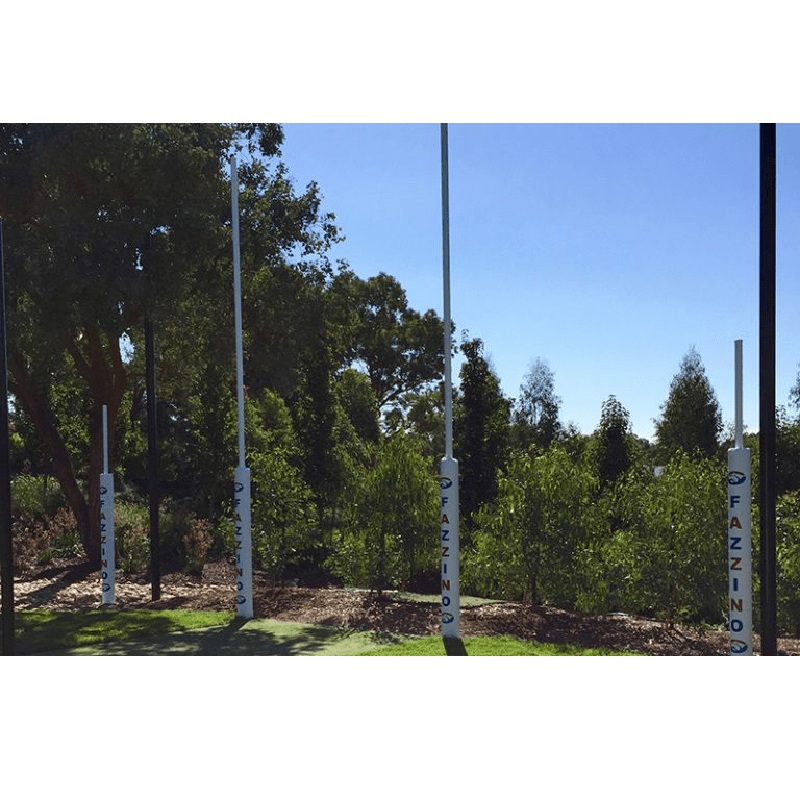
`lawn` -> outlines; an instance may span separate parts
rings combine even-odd
[[[411,640],[394,645],[384,646],[359,655],[378,656],[434,656],[457,655],[480,656],[618,656],[631,654],[613,650],[582,648],[576,645],[541,643],[524,641],[511,636],[489,636],[470,638],[459,640],[447,640],[437,636],[430,636]]]
[[[619,652],[522,641],[511,636],[481,637],[446,641],[440,636],[419,637],[261,619],[245,620],[237,617],[234,612],[203,612],[187,610],[123,610],[105,609],[73,612],[23,611],[16,613],[16,652],[20,655],[337,655],[436,656],[457,655],[488,656],[623,655]]]

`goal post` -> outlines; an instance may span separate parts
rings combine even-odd
[[[752,552],[751,507],[752,482],[750,449],[743,446],[742,381],[742,340],[735,340],[735,434],[734,447],[728,450],[727,493],[727,526],[729,597],[728,618],[730,655],[752,655]]]

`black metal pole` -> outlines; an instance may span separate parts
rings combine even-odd
[[[10,502],[9,430],[8,409],[6,333],[4,260],[3,255],[3,222],[0,218],[0,539],[0,580],[2,584],[2,655],[14,655],[15,647],[13,549]]]
[[[776,546],[775,538],[776,516],[775,506],[776,502],[775,476],[776,470],[775,314],[776,308],[775,274],[776,266],[776,124],[760,124],[760,242],[759,265],[760,280],[759,355],[759,475],[761,646],[761,655],[777,655]]]
[[[150,529],[151,585],[152,600],[160,600],[160,552],[158,522],[158,491],[157,482],[158,478],[157,425],[155,377],[154,339],[152,320],[148,313],[145,318],[145,344],[148,446],[149,511]]]

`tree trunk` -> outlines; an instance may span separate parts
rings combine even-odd
[[[42,437],[51,457],[53,470],[67,501],[75,516],[82,542],[85,549],[89,540],[90,522],[90,513],[88,504],[77,482],[67,449],[56,427],[55,421],[45,400],[35,387],[23,358],[17,353],[10,359],[9,364],[14,383],[14,393],[33,422]]]
[[[84,332],[82,353],[75,344],[70,349],[70,353],[80,374],[88,384],[95,401],[90,420],[89,486],[87,499],[78,484],[69,454],[45,399],[36,389],[24,359],[18,352],[9,360],[14,383],[14,392],[42,436],[52,458],[53,470],[67,501],[75,516],[84,550],[91,564],[99,566],[101,549],[99,476],[103,470],[103,449],[102,406],[107,405],[109,436],[109,471],[113,471],[113,433],[118,412],[127,383],[127,376],[121,356],[118,339],[104,348],[99,328],[91,328]],[[106,348],[110,357],[110,364],[106,357]]]

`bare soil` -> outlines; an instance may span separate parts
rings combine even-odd
[[[712,629],[667,623],[621,614],[594,616],[539,605],[533,606],[516,602],[495,602],[475,607],[461,607],[461,637],[508,634],[524,640],[579,645],[666,656],[701,655],[727,655],[729,634],[724,628]],[[381,597],[368,591],[333,588],[300,588],[272,585],[265,574],[254,571],[254,613],[255,617],[358,629],[434,635],[440,632],[439,603],[410,602],[388,592]],[[203,575],[193,576],[176,571],[161,575],[158,600],[153,599],[153,584],[146,575],[130,576],[116,575],[116,606],[122,608],[233,610],[236,593],[233,565],[222,562],[204,566]],[[98,608],[101,604],[100,575],[83,563],[62,561],[15,580],[15,608],[20,609],[44,609],[67,610]],[[779,638],[779,655],[800,655],[800,638]],[[760,643],[756,634],[754,648],[758,655]]]

